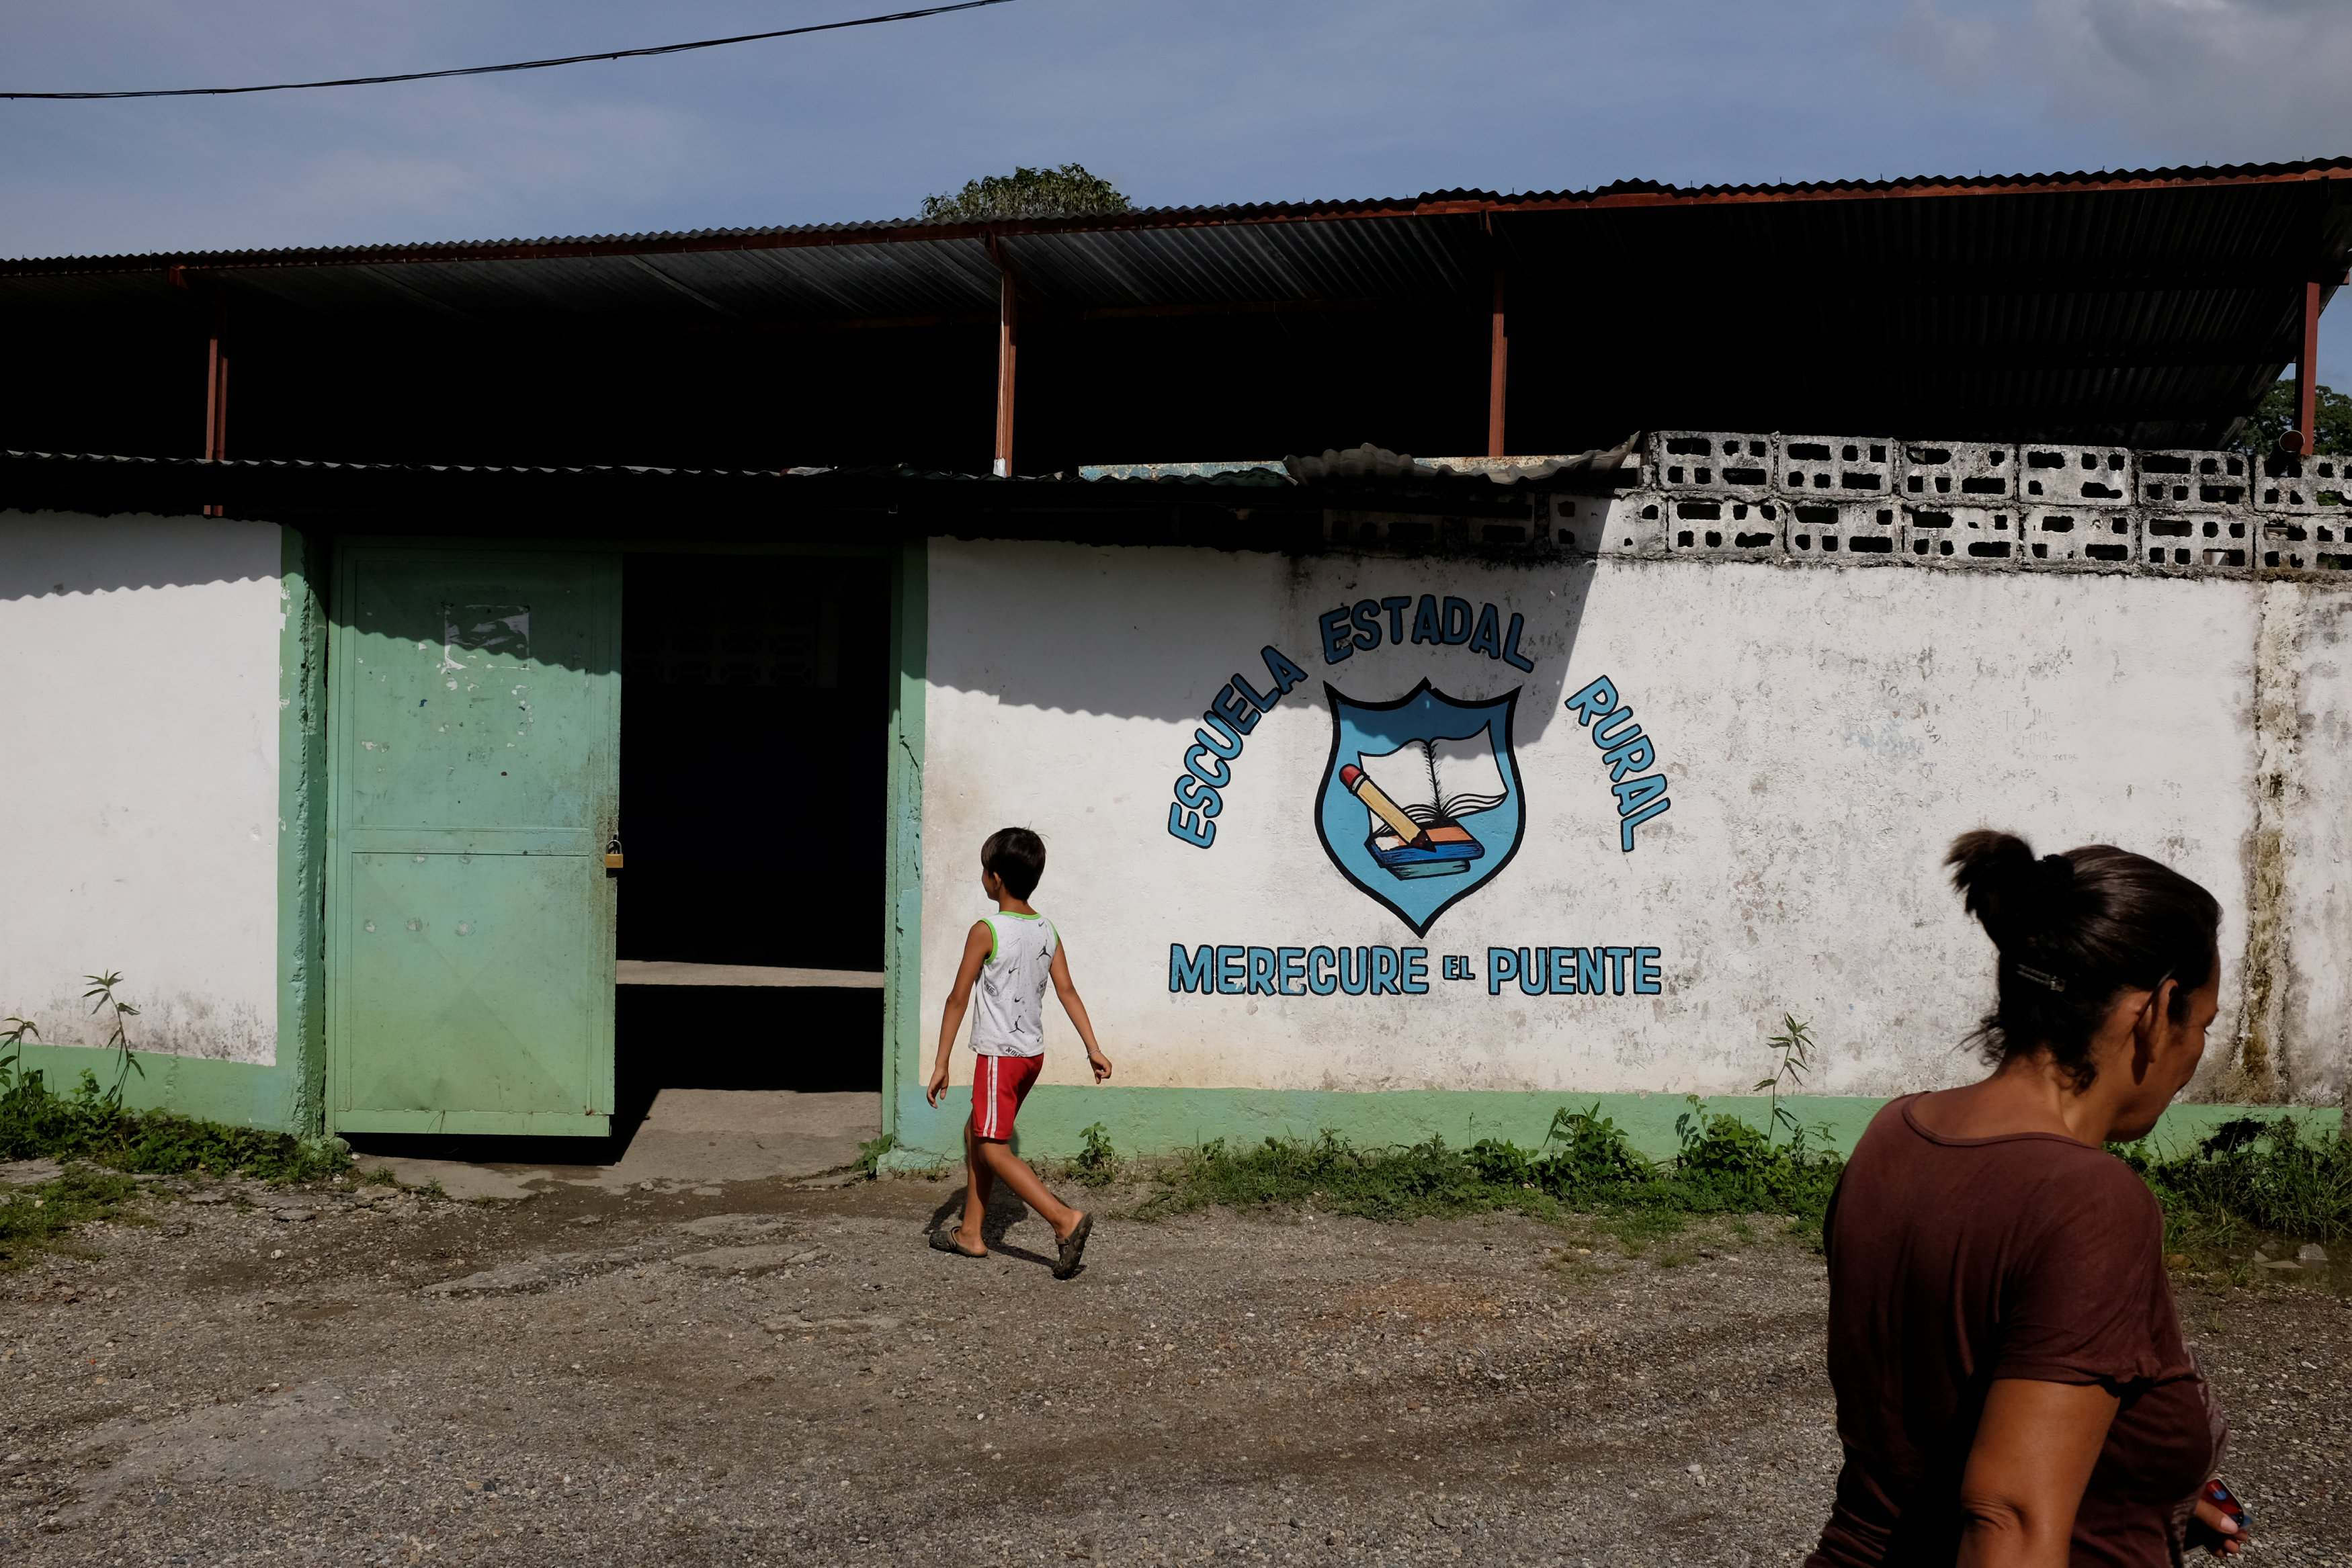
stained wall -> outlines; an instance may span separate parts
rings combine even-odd
[[[277,525],[202,518],[0,513],[0,825],[5,826],[7,885],[0,894],[0,1012],[32,1019],[49,1045],[102,1044],[111,1025],[80,1000],[86,974],[120,970],[122,995],[142,1009],[128,1026],[138,1051],[266,1065],[278,1055],[280,757],[281,530]]]
[[[1319,557],[935,540],[930,547],[923,819],[922,1063],[980,895],[976,854],[989,830],[1019,822],[1045,833],[1052,859],[1035,903],[1055,919],[1121,1085],[1188,1090],[1746,1093],[1770,1065],[1764,1040],[1793,1014],[1820,1043],[1814,1092],[1871,1097],[1952,1082],[1972,1069],[1961,1039],[1991,998],[1992,949],[1962,912],[1938,862],[1955,833],[1985,824],[2021,831],[2043,851],[2108,841],[2159,857],[2210,888],[2224,906],[2222,999],[2203,1095],[2335,1103],[2352,1006],[2326,957],[2352,937],[2341,877],[2352,692],[2342,649],[2351,593],[2315,580],[2273,585],[2234,575],[1830,568],[1786,559],[1563,555],[1514,561],[1336,553]],[[1496,839],[1423,936],[1391,904],[1398,880],[1351,875],[1328,844],[1366,831],[1367,811],[1330,813],[1335,692],[1358,703],[1394,702],[1423,683],[1463,703],[1517,695],[1509,737],[1520,823]],[[1269,646],[1302,673],[1225,760],[1211,843],[1178,795],[1199,730],[1236,672],[1270,697]],[[1625,835],[1610,768],[1572,697],[1602,677],[1657,752],[1654,767],[1671,805]],[[2278,914],[2255,956],[2275,971],[2267,1080],[2240,1082],[2258,842],[2269,832]],[[1425,989],[1318,996],[1297,955],[1361,947],[1420,951]],[[1626,948],[1598,994],[1525,994],[1502,953]],[[1468,643],[1412,640],[1423,598],[1520,619],[1519,667]],[[1405,600],[1402,641],[1378,609],[1376,646],[1326,647],[1327,613]],[[1047,1083],[1083,1082],[1084,1056],[1049,1000]],[[2285,749],[2257,732],[2263,682],[2285,680],[2295,732]],[[1194,989],[1201,947],[1241,950],[1243,990]],[[1634,949],[1654,951],[1654,993],[1632,974]],[[2264,758],[2289,785],[2264,808]],[[1274,955],[1252,990],[1250,949]]]

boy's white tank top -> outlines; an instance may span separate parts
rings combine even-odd
[[[983,964],[975,987],[975,1012],[971,1046],[981,1055],[1031,1057],[1044,1054],[1042,1030],[1045,997],[1050,985],[1051,961],[1059,939],[1051,923],[1042,915],[1025,916],[1001,912],[982,919],[994,934],[991,954]]]

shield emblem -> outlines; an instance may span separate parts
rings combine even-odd
[[[1525,818],[1511,731],[1518,688],[1488,702],[1466,703],[1435,690],[1425,679],[1406,695],[1388,703],[1360,703],[1326,684],[1333,727],[1333,746],[1318,797],[1317,828],[1327,852],[1344,876],[1423,936],[1442,913],[1504,869],[1520,845]]]

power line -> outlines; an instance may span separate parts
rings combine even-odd
[[[102,99],[197,96],[220,96],[312,89],[375,85],[539,69],[589,62],[667,55],[749,42],[916,19],[1009,3],[1005,0],[961,0],[952,4],[855,19],[684,43],[469,68],[322,80],[234,87],[102,91],[0,92],[0,99]]]

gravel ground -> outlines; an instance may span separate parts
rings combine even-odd
[[[992,1218],[1003,1249],[982,1263],[927,1250],[922,1231],[961,1200],[958,1185],[909,1179],[815,1191],[780,1181],[604,1191],[557,1174],[538,1197],[499,1206],[435,1201],[378,1188],[279,1192],[244,1184],[158,1184],[141,1223],[91,1227],[81,1259],[54,1254],[0,1284],[0,1562],[14,1563],[961,1563],[1177,1562],[1792,1563],[1811,1545],[1839,1462],[1822,1348],[1821,1264],[1767,1219],[1695,1229],[1635,1259],[1594,1229],[1498,1218],[1390,1226],[1315,1214],[1121,1222],[1115,1192],[1076,1281],[1049,1278],[1050,1233],[1017,1208]],[[2352,1484],[2346,1466],[2352,1314],[2328,1291],[2289,1285],[2221,1291],[2184,1284],[2183,1312],[2238,1426],[2231,1473],[2256,1511],[2262,1563],[2352,1563]]]

